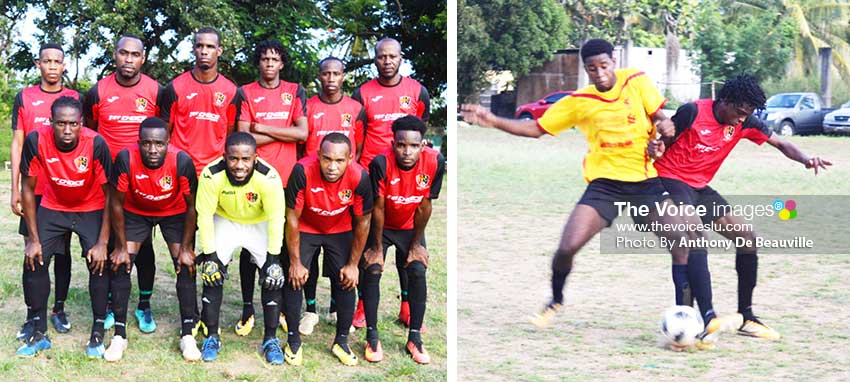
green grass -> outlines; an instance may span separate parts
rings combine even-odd
[[[395,320],[399,304],[398,280],[393,261],[389,260],[382,281],[379,327],[386,359],[379,364],[370,364],[362,359],[366,332],[359,331],[351,336],[349,342],[362,360],[357,367],[345,367],[330,353],[330,346],[333,340],[333,328],[323,319],[329,299],[328,279],[320,278],[317,302],[322,319],[311,336],[303,336],[305,363],[302,367],[281,366],[272,368],[265,363],[259,350],[262,339],[262,318],[259,287],[255,288],[255,307],[259,310],[254,330],[247,338],[234,335],[232,327],[242,311],[237,264],[230,267],[230,278],[226,284],[221,316],[223,349],[218,360],[212,363],[188,363],[183,361],[178,349],[179,319],[174,273],[161,236],[156,235],[157,268],[155,290],[151,301],[158,327],[154,334],[141,334],[132,313],[138,300],[137,277],[132,275],[133,288],[128,315],[128,337],[131,345],[120,363],[111,364],[98,360],[88,360],[83,356],[91,322],[90,301],[88,297],[87,274],[84,261],[75,255],[70,293],[65,306],[73,325],[69,334],[60,334],[48,329],[54,348],[31,360],[14,358],[14,353],[19,344],[13,339],[25,316],[22,291],[20,286],[23,243],[17,232],[18,221],[6,207],[0,213],[0,253],[4,260],[0,265],[0,355],[0,381],[19,381],[23,379],[58,381],[91,381],[112,380],[135,381],[263,381],[267,380],[340,381],[442,381],[447,378],[446,299],[447,274],[446,265],[446,200],[442,198],[434,202],[434,212],[426,233],[431,257],[428,273],[428,306],[425,320],[428,330],[423,336],[433,364],[425,366],[416,365],[404,351],[407,330]],[[5,202],[9,196],[9,173],[0,176],[0,196]],[[72,253],[79,253],[79,246],[74,242]],[[284,340],[285,334],[278,330],[278,337]]]

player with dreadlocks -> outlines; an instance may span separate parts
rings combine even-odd
[[[806,155],[798,147],[775,134],[752,112],[765,107],[766,96],[753,76],[742,74],[726,81],[716,100],[702,99],[681,106],[672,118],[675,125],[675,136],[649,141],[649,154],[657,159],[654,164],[663,184],[675,202],[698,206],[705,206],[707,214],[701,218],[705,224],[714,224],[718,233],[729,239],[744,238],[746,243],[754,243],[755,232],[721,229],[727,227],[746,228],[737,217],[729,215],[715,215],[717,206],[729,206],[728,202],[716,191],[708,185],[727,156],[743,137],[759,145],[768,142],[787,157],[800,163],[817,174],[819,169],[825,169],[833,163],[820,157]],[[761,338],[778,339],[780,334],[760,321],[752,311],[752,298],[757,276],[757,248],[753,245],[736,248],[736,269],[738,276],[738,313],[743,316],[743,323],[738,330],[738,334]],[[674,281],[677,285],[676,291],[688,290],[687,285],[705,281],[689,279],[688,274],[708,274],[707,255],[703,252],[697,256],[692,252],[689,257],[687,265],[674,265]],[[677,293],[677,305],[692,305],[691,298],[685,293]],[[688,272],[687,268],[704,267],[705,272]]]

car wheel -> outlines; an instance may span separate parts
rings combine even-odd
[[[520,120],[530,120],[534,119],[531,113],[525,112],[523,112],[519,117]]]
[[[783,121],[779,126],[778,131],[780,135],[785,136],[791,136],[795,134],[796,132],[793,122],[789,121]]]

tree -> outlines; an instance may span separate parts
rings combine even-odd
[[[486,85],[483,74],[489,69],[484,52],[488,50],[492,40],[486,30],[486,24],[482,18],[481,10],[478,6],[465,0],[457,0],[458,17],[457,48],[458,93],[462,99],[471,102],[477,101],[478,91]]]

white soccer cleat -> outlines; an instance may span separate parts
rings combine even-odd
[[[117,335],[113,336],[109,347],[104,353],[103,358],[108,362],[116,362],[120,361],[123,357],[123,353],[128,347],[128,340],[120,336]]]
[[[305,312],[301,319],[299,326],[299,330],[300,334],[305,335],[309,335],[313,333],[315,325],[319,323],[319,317],[317,313],[311,312]]]
[[[201,353],[197,346],[197,343],[194,337],[190,335],[186,335],[181,338],[180,343],[180,349],[182,353],[184,360],[192,362],[201,360]]]

